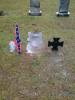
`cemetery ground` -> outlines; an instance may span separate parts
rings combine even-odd
[[[58,1],[52,0],[41,0],[41,9],[43,13],[43,15],[39,17],[32,17],[27,15],[28,10],[29,2],[28,0],[0,0],[0,10],[4,10],[5,16],[0,16],[0,100],[75,100],[75,0],[71,0],[70,9],[71,14],[70,17],[56,17],[55,12],[57,11],[58,7]],[[27,35],[28,31],[32,31],[34,30],[32,24],[36,24],[39,32],[40,30],[43,34],[45,42],[45,49],[40,55],[34,56],[30,56],[25,53],[26,46],[27,42]],[[21,55],[17,54],[16,52],[12,53],[10,53],[8,48],[8,44],[10,40],[14,39],[15,26],[17,22],[18,23],[20,30],[22,45],[23,50]],[[53,38],[54,36],[59,37],[61,37],[64,41],[64,47],[59,49],[60,50],[56,53],[57,52],[52,52],[50,48],[47,47],[47,43],[49,39]]]

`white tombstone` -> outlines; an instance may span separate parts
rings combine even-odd
[[[27,39],[28,43],[26,49],[27,53],[36,53],[40,51],[43,46],[43,40],[42,33],[40,32],[28,32],[28,38]]]

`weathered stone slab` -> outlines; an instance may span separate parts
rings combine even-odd
[[[43,46],[43,42],[42,33],[40,32],[30,32],[29,31],[28,36],[27,42],[28,40],[27,48],[26,49],[27,53],[35,53],[39,51],[42,47]]]

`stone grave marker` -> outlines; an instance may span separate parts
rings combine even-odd
[[[34,16],[41,16],[42,12],[40,9],[40,1],[38,0],[30,0],[30,6],[29,15]]]
[[[42,32],[28,32],[28,37],[27,41],[28,41],[26,49],[27,53],[36,53],[40,51],[43,46],[43,41]]]
[[[69,16],[70,15],[69,8],[70,0],[60,0],[60,2],[59,11],[57,12],[56,13],[57,16]]]

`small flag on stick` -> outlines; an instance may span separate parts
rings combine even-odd
[[[20,34],[18,25],[16,25],[16,29],[15,36],[15,42],[16,48],[18,53],[20,54],[22,49],[21,46]]]

